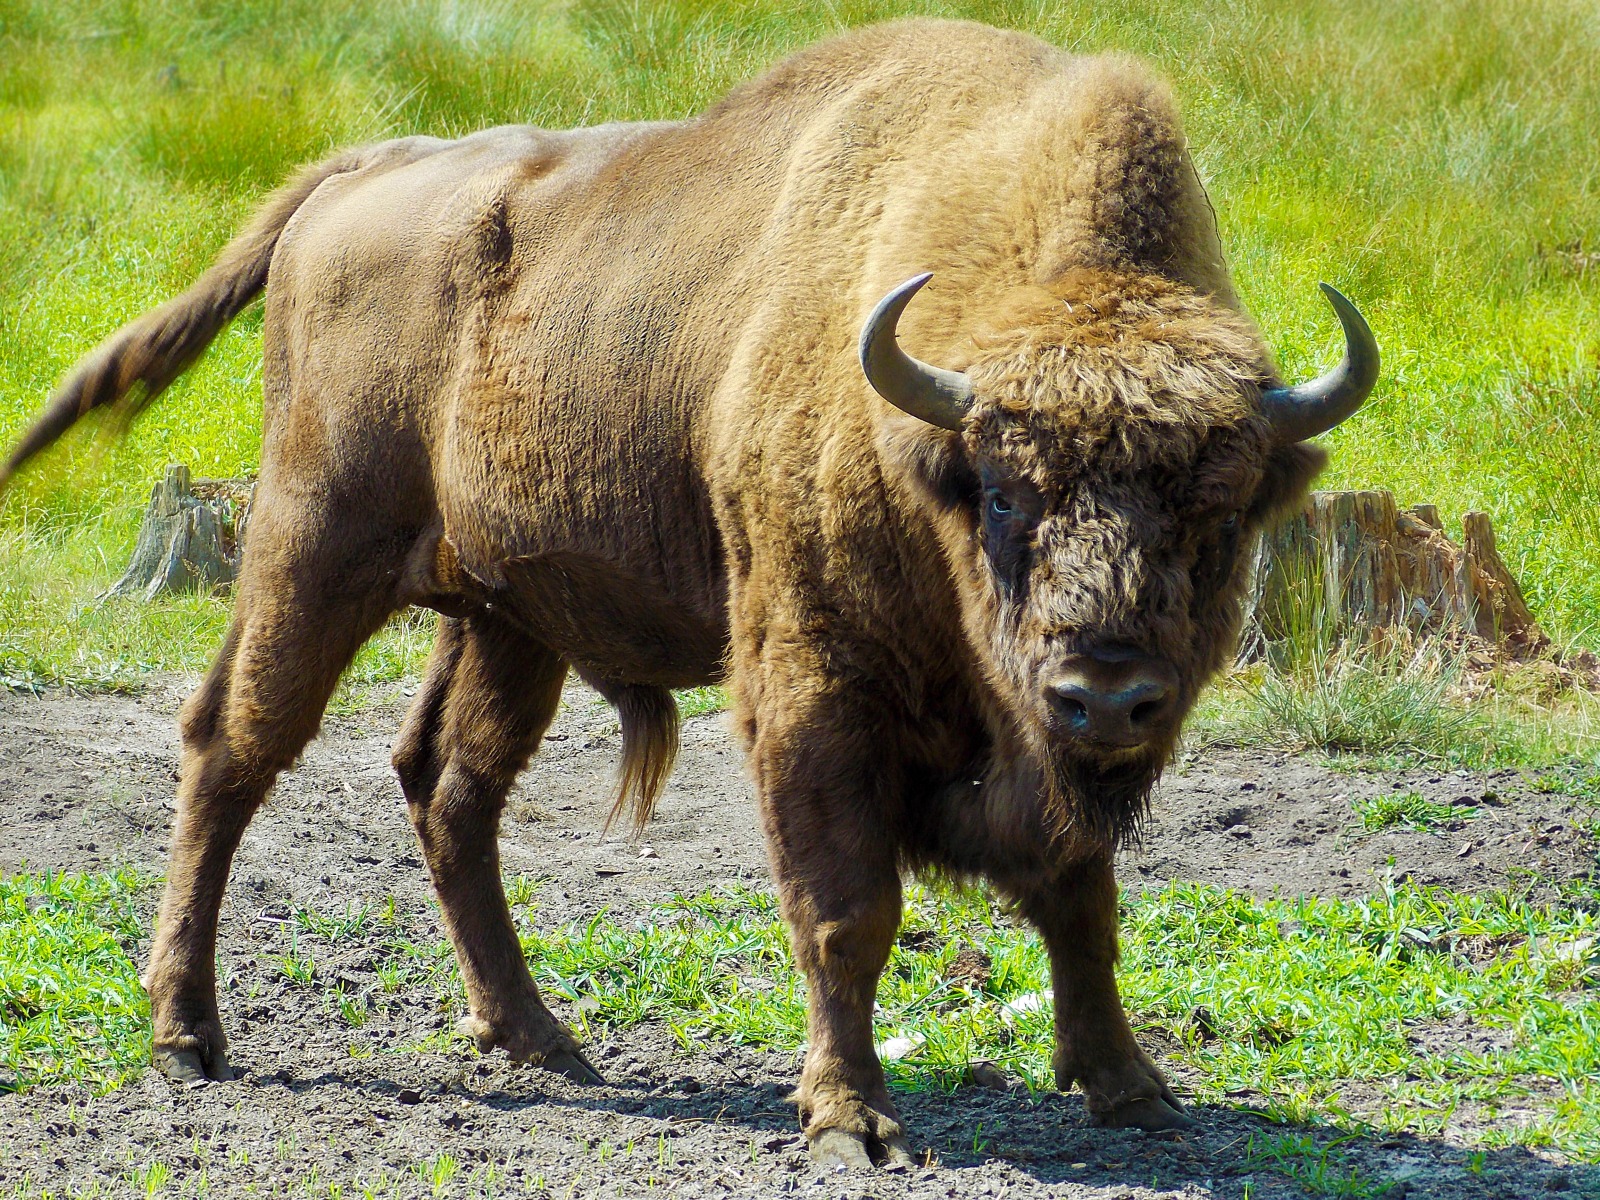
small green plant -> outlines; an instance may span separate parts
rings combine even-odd
[[[165,1190],[171,1180],[171,1169],[158,1159],[131,1170],[128,1180],[135,1190],[147,1197],[155,1197]]]
[[[342,914],[338,916],[327,916],[310,909],[298,908],[294,910],[294,921],[299,928],[331,942],[357,940],[365,936],[374,915],[371,906],[364,904],[357,908],[347,902]]]
[[[288,953],[277,957],[280,972],[292,982],[302,986],[309,986],[314,982],[316,974],[315,964],[309,953],[302,953],[298,939],[298,929],[291,927],[290,947]]]
[[[544,880],[519,874],[503,882],[507,900],[511,906],[523,906],[533,903]]]
[[[1465,814],[1451,805],[1430,801],[1416,791],[1385,794],[1356,801],[1354,807],[1365,829],[1370,832],[1379,831],[1403,824],[1420,831],[1434,830],[1464,815],[1475,815],[1475,810],[1468,809]]]
[[[387,960],[376,964],[374,970],[382,990],[386,993],[392,994],[400,991],[408,979],[410,972],[405,964],[396,960]]]
[[[367,1002],[364,996],[349,994],[342,987],[336,991],[336,1001],[339,1013],[351,1029],[358,1029],[366,1024],[369,1012]]]
[[[447,1152],[441,1152],[417,1164],[415,1170],[419,1179],[430,1186],[435,1195],[441,1194],[460,1171],[460,1161]]]

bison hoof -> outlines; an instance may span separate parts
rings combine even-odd
[[[593,1066],[577,1049],[570,1034],[540,1006],[535,1015],[506,1032],[473,1015],[465,1016],[456,1026],[458,1033],[473,1040],[481,1054],[488,1054],[496,1048],[503,1049],[515,1062],[537,1066],[561,1075],[576,1083],[587,1085],[604,1085],[604,1079]]]
[[[1185,1112],[1175,1099],[1170,1097],[1146,1097],[1127,1101],[1095,1116],[1096,1124],[1112,1128],[1136,1128],[1148,1133],[1183,1131],[1198,1128],[1199,1123]]]
[[[824,1129],[808,1139],[810,1154],[815,1165],[821,1168],[871,1169],[876,1163],[891,1167],[908,1167],[915,1164],[909,1143],[903,1136],[892,1136],[880,1141],[865,1135],[837,1129]]]
[[[820,1168],[872,1169],[873,1164],[863,1135],[836,1129],[824,1129],[808,1140],[812,1161]]]
[[[204,1053],[198,1049],[187,1049],[156,1047],[152,1055],[154,1065],[163,1074],[177,1083],[189,1085],[231,1081],[234,1076],[225,1054],[221,1050]]]
[[[573,1082],[584,1085],[597,1086],[604,1085],[605,1080],[585,1057],[576,1050],[557,1050],[546,1057],[540,1065],[545,1069],[561,1075]]]
[[[910,1167],[916,1165],[909,1141],[903,1137],[894,1137],[886,1140],[883,1144],[884,1156],[883,1165],[893,1167]]]

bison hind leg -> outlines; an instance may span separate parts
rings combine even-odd
[[[568,664],[559,656],[486,612],[442,620],[424,682],[396,745],[394,761],[455,952],[471,1010],[461,1027],[485,1053],[499,1047],[517,1061],[539,1065],[581,1083],[600,1083],[600,1076],[581,1054],[571,1034],[548,1010],[526,963],[501,879],[498,833],[505,797],[556,714]]]
[[[653,815],[654,807],[672,771],[680,746],[680,713],[670,689],[655,685],[619,685],[596,680],[593,684],[617,710],[621,726],[622,752],[618,789],[605,824],[606,832],[620,816],[628,813],[634,836],[640,836]]]

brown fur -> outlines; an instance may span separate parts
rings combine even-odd
[[[1057,970],[1057,1072],[1104,1120],[1158,1127],[1175,1118],[1176,1100],[1134,1041],[1115,991],[1114,845],[1132,834],[1187,708],[1237,636],[1242,545],[1256,527],[1301,495],[1322,459],[1313,447],[1277,445],[1256,401],[1274,375],[1266,346],[1233,295],[1210,211],[1165,88],[1126,60],[1072,57],[1025,36],[922,19],[863,29],[795,55],[691,121],[558,132],[506,127],[452,142],[399,142],[330,159],[279,192],[194,289],[114,336],[71,376],[7,470],[52,441],[85,409],[160,390],[266,281],[264,446],[256,513],[228,641],[184,716],[184,773],[167,896],[148,974],[158,1059],[178,1075],[225,1070],[211,964],[216,912],[234,845],[273,779],[303,748],[348,657],[398,607],[426,603],[448,618],[394,757],[466,980],[478,1043],[583,1076],[571,1039],[541,1004],[489,865],[504,793],[543,733],[568,665],[600,688],[621,712],[625,759],[617,808],[644,821],[671,765],[678,727],[668,689],[727,678],[750,753],[781,902],[810,991],[810,1047],[798,1097],[807,1132],[825,1156],[903,1155],[907,1147],[872,1046],[871,1002],[900,918],[900,870],[910,865],[989,879],[1041,927]],[[1109,644],[1169,665],[1180,692],[1160,736],[1136,751],[1090,751],[1062,736],[1046,685],[1062,662]],[[888,288],[925,269],[936,273],[900,323],[906,349],[973,378],[977,404],[959,434],[924,426],[875,397],[854,360],[861,321]]]

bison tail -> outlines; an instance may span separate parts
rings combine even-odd
[[[620,717],[623,751],[618,793],[605,823],[606,831],[623,812],[630,812],[634,836],[641,834],[651,818],[655,804],[669,777],[678,754],[680,719],[675,699],[669,690],[661,686],[631,685],[616,690],[611,697]]]
[[[127,324],[79,361],[52,396],[45,409],[0,468],[0,492],[4,489],[22,466],[51,445],[85,415],[100,408],[119,410],[125,426],[200,356],[222,329],[262,292],[278,238],[298,207],[329,177],[360,168],[373,156],[374,147],[347,151],[302,170],[264,202],[245,231],[228,244],[210,268],[186,291]]]

